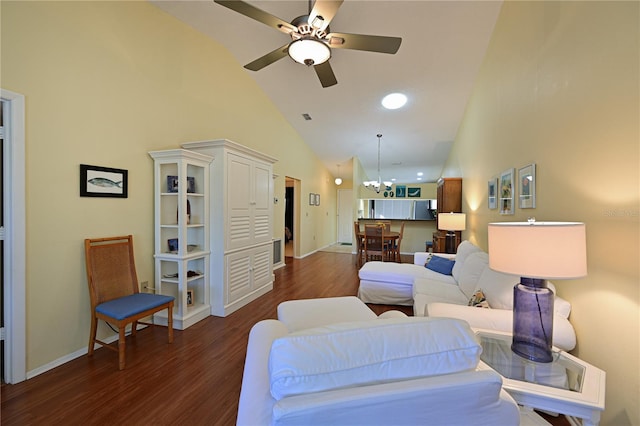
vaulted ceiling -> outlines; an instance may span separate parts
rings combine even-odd
[[[434,182],[440,176],[462,118],[501,7],[502,1],[455,1],[345,0],[330,24],[330,30],[334,32],[402,37],[402,43],[396,55],[344,49],[332,49],[331,65],[338,84],[323,89],[313,69],[297,63],[286,57],[256,72],[240,68],[254,79],[285,117],[334,175],[340,174],[344,177],[351,173],[350,159],[355,156],[359,159],[370,179],[378,179],[378,133],[382,134],[380,172],[383,180],[396,179],[396,183],[417,183],[417,172],[423,172],[423,182]],[[291,39],[285,34],[209,0],[156,0],[153,4],[215,40],[229,50],[242,66],[287,43]],[[288,22],[299,16],[308,14],[310,4],[306,1],[248,0],[250,4]],[[383,96],[393,92],[402,92],[408,96],[408,103],[399,110],[387,110],[379,104]],[[302,114],[308,114],[312,120],[305,120]]]

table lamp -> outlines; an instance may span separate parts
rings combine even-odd
[[[584,223],[570,222],[539,222],[532,219],[526,222],[489,223],[488,230],[489,267],[497,271],[521,276],[521,280],[514,288],[513,311],[513,335],[511,348],[513,352],[529,360],[539,362],[552,362],[553,317],[554,313],[554,293],[547,285],[547,279],[567,279],[583,277],[587,274],[586,255],[586,235]]]
[[[438,229],[447,231],[446,238],[445,249],[446,253],[450,253],[452,254],[456,252],[456,236],[455,231],[461,231],[466,229],[466,214],[462,213],[442,213],[438,214]]]

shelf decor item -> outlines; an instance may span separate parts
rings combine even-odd
[[[532,208],[536,208],[536,193],[535,164],[530,164],[518,170],[518,176],[519,186],[518,197],[519,203],[518,207],[522,209]]]
[[[584,277],[587,273],[585,224],[576,222],[538,222],[531,219],[527,222],[514,222],[490,223],[488,227],[488,248],[490,268],[496,271],[522,276],[520,282],[514,286],[513,311],[513,338],[511,348],[513,352],[526,359],[533,361],[547,363],[552,361],[552,347],[554,304],[554,294],[547,284],[547,279],[568,279]]]
[[[500,177],[499,182],[500,206],[500,214],[505,215],[510,215],[514,214],[514,169],[512,168],[503,172]]]
[[[111,168],[80,164],[80,197],[101,197],[124,198],[128,197],[128,170]]]

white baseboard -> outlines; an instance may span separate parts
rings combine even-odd
[[[88,354],[88,349],[87,347],[66,355],[50,362],[26,373],[26,380],[30,379],[75,359]],[[118,335],[115,334],[107,338],[100,339],[109,344],[118,340]],[[143,330],[148,325],[138,324],[138,330]],[[94,350],[102,346],[98,344],[94,344]],[[125,334],[130,336],[130,331]]]

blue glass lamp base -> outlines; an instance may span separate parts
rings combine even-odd
[[[522,277],[521,282],[514,287],[513,330],[512,351],[522,357],[532,361],[546,363],[552,361],[552,349],[554,298],[554,292],[547,287],[546,280]]]

